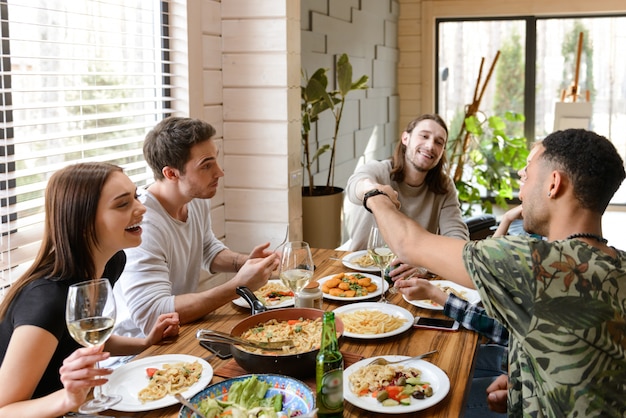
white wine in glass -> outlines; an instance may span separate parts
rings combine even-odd
[[[372,226],[368,240],[367,249],[368,253],[374,262],[379,268],[381,271],[381,297],[377,302],[386,303],[390,303],[386,298],[386,293],[384,288],[385,278],[385,272],[395,257],[395,255],[385,242],[383,237],[379,230],[376,226]],[[393,285],[393,282],[389,283],[390,289]]]
[[[284,285],[294,292],[294,305],[299,307],[298,300],[298,293],[308,284],[312,277],[314,272],[314,266],[308,242],[298,241],[289,242],[283,247],[279,272],[279,276]]]
[[[96,279],[74,284],[69,287],[66,305],[66,324],[71,335],[81,346],[95,346],[105,343],[112,334],[116,316],[115,303],[111,286],[108,279]],[[104,395],[100,386],[94,386],[94,398],[79,407],[79,412],[85,414],[92,414],[103,411],[120,402],[122,398],[118,395]]]

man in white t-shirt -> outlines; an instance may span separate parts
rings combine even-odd
[[[468,229],[462,217],[456,189],[446,170],[446,157],[445,150],[448,137],[447,124],[436,114],[424,114],[411,121],[402,135],[391,158],[383,161],[371,161],[356,169],[348,181],[346,189],[346,220],[350,237],[349,251],[366,250],[369,232],[374,222],[374,217],[362,207],[365,192],[388,185],[397,191],[402,213],[420,223],[430,232],[461,239],[467,241],[469,237]]]
[[[115,285],[114,290],[118,312],[118,320],[115,332],[124,335],[137,336],[149,331],[161,313],[178,312],[181,325],[196,320],[238,297],[235,288],[244,285],[255,291],[266,283],[271,274],[278,266],[278,256],[268,248],[269,242],[255,247],[248,256],[232,251],[216,238],[211,228],[210,211],[210,200],[216,193],[220,179],[224,174],[218,163],[218,148],[214,140],[215,129],[209,124],[198,119],[171,117],[160,122],[146,137],[143,150],[145,159],[153,171],[156,181],[139,193],[140,201],[148,208],[142,223],[143,239],[141,246],[126,251],[128,260],[122,275]],[[212,272],[236,272],[235,276],[225,283],[205,291],[197,291],[202,269]]]

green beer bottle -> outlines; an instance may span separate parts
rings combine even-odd
[[[321,343],[321,347],[316,359],[316,389],[317,395],[316,400],[318,411],[317,418],[343,417],[343,357],[340,351],[336,332],[334,312],[324,312],[323,319],[323,325]]]

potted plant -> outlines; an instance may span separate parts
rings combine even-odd
[[[349,61],[347,54],[342,54],[337,61],[336,70],[337,89],[329,89],[328,68],[318,68],[309,79],[303,71],[303,84],[301,88],[301,133],[303,152],[303,159],[302,163],[308,185],[302,187],[303,205],[303,237],[312,247],[333,248],[340,244],[341,236],[341,216],[343,197],[343,189],[334,186],[335,151],[342,114],[348,93],[354,90],[367,89],[368,75],[363,75],[357,81],[352,82],[352,66]],[[318,146],[317,139],[313,140],[310,135],[312,125],[318,121],[320,114],[329,110],[334,118],[334,130],[331,144]],[[313,166],[322,154],[330,150],[328,173],[326,185],[314,185]]]

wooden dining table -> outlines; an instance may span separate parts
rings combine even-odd
[[[415,356],[433,350],[438,351],[426,360],[445,372],[450,381],[450,389],[446,397],[435,405],[420,411],[403,414],[393,414],[399,417],[458,417],[463,416],[474,366],[476,350],[479,338],[478,333],[461,328],[457,331],[444,331],[419,328],[411,328],[403,333],[382,339],[360,339],[341,337],[340,349],[344,355],[345,367],[361,359],[383,355],[396,355]],[[196,338],[197,329],[208,328],[229,333],[233,326],[251,314],[250,310],[229,302],[200,320],[181,326],[180,333],[175,340],[151,347],[137,356],[134,360],[152,356],[170,354],[184,354],[207,358],[211,353],[199,344]],[[324,249],[312,249],[316,269],[312,280],[343,272],[354,272],[340,261],[348,252]],[[224,360],[213,356],[209,361],[213,369],[212,384],[237,375],[248,374],[231,359]],[[100,413],[107,416],[124,417],[177,418],[181,405],[177,404],[168,407],[140,412],[123,412],[110,410]],[[409,303],[399,293],[387,297],[391,302],[408,310],[415,316],[445,317],[440,311],[421,308]],[[344,401],[344,417],[374,417],[382,414],[367,411]],[[350,302],[325,299],[323,305],[323,310],[333,310]],[[301,379],[314,389],[314,377],[310,379]]]

